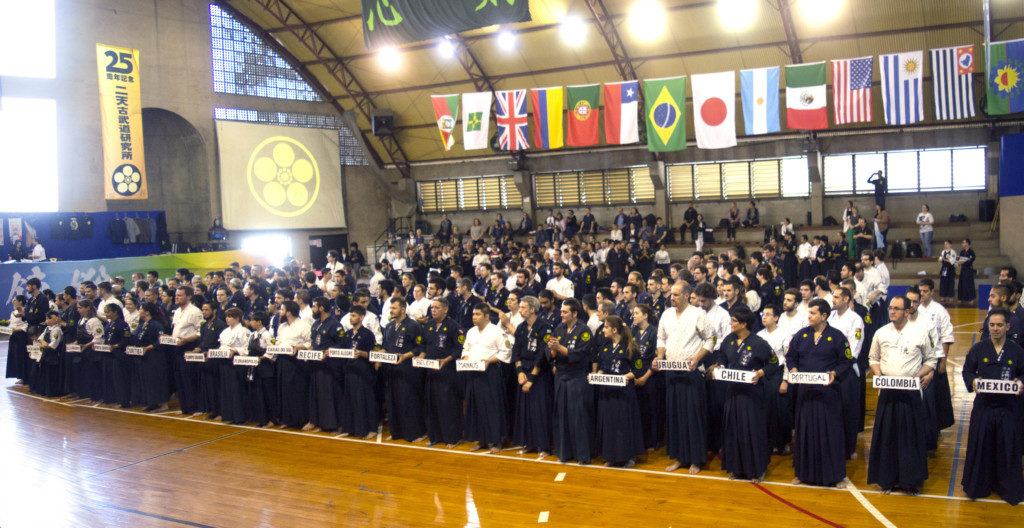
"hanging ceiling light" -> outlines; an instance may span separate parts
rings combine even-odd
[[[654,0],[637,0],[630,9],[627,21],[632,36],[642,42],[651,42],[662,36],[666,27],[666,13],[661,4]]]
[[[585,41],[587,30],[586,25],[581,18],[575,15],[570,15],[561,23],[560,32],[563,43],[574,48],[580,45]]]
[[[739,31],[747,29],[752,25],[758,14],[759,10],[759,0],[718,0],[716,7],[718,17],[722,25],[727,29],[733,31]]]

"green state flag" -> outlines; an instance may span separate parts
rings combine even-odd
[[[686,146],[685,107],[686,89],[686,76],[680,77],[646,80],[644,86],[646,124],[648,148],[653,152],[661,152],[683,150]]]
[[[987,66],[986,87],[987,111],[988,115],[1001,115],[1020,112],[1024,111],[1024,39],[1012,41],[996,42],[990,44],[990,62]]]
[[[431,100],[435,115],[436,121],[442,141],[444,147],[446,151],[450,151],[454,144],[453,132],[458,114],[459,98],[458,94],[451,95],[432,95]]]

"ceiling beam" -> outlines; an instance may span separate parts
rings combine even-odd
[[[776,0],[775,9],[780,13],[789,51],[788,55],[793,64],[803,63],[803,59],[790,8],[789,0]]]
[[[584,0],[591,13],[600,33],[606,42],[612,54],[614,62],[622,80],[637,80],[638,78],[633,62],[623,43],[613,19],[609,14],[602,0]]]
[[[964,29],[982,25],[982,21],[973,21],[856,33],[852,33],[804,39],[798,39],[798,43],[810,45],[821,42],[890,36],[953,29]],[[778,47],[784,51],[788,46],[788,41],[775,41],[722,48],[711,48],[637,57],[632,57],[635,62],[643,61],[675,59],[727,52],[735,52]],[[492,81],[496,82],[523,77],[581,70],[601,67],[614,66],[614,61],[608,60],[589,63],[536,70],[523,71],[491,76]],[[393,88],[369,92],[374,97],[411,91],[431,90],[469,84],[469,78],[460,80]],[[1009,23],[1024,22],[1024,17],[994,20],[993,23]],[[347,99],[346,95],[339,95],[337,99]]]
[[[250,4],[256,4],[281,25],[309,52],[318,58],[332,61],[325,64],[325,70],[342,88],[347,96],[354,102],[356,110],[368,121],[372,121],[372,112],[378,108],[372,95],[367,91],[353,74],[347,63],[321,38],[316,29],[309,24],[294,10],[282,0],[251,0]],[[384,150],[404,177],[410,177],[410,167],[404,151],[394,136],[377,137]]]

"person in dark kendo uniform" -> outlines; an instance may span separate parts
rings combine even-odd
[[[743,304],[730,311],[732,332],[724,338],[722,345],[715,355],[712,369],[723,368],[755,372],[752,383],[717,381],[727,386],[722,419],[722,468],[733,478],[751,479],[754,483],[762,481],[770,459],[770,450],[767,433],[765,378],[772,376],[779,370],[778,357],[764,339],[750,332],[757,316]]]
[[[582,308],[574,298],[563,301],[560,309],[562,322],[555,330],[548,342],[548,349],[555,371],[553,420],[555,453],[563,464],[570,459],[575,459],[582,465],[589,464],[594,446],[594,394],[586,375],[591,372],[595,357],[593,350],[594,339],[586,325],[579,318]]]
[[[844,334],[826,323],[831,309],[823,299],[814,299],[809,303],[808,318],[810,325],[798,331],[791,340],[785,362],[790,372],[827,372],[831,382],[825,386],[805,384],[799,387],[795,408],[794,467],[795,475],[794,484],[804,483],[827,486],[841,486],[846,476],[846,459],[840,383],[851,371],[855,361]],[[788,390],[788,382],[783,381],[780,387]]]
[[[515,330],[511,359],[516,371],[517,385],[512,433],[513,444],[521,447],[519,454],[535,451],[544,457],[552,450],[552,417],[551,412],[553,385],[553,380],[547,344],[553,329],[547,322],[539,317],[540,301],[535,297],[527,296],[520,300],[520,314],[524,320]]]
[[[896,488],[913,495],[918,493],[928,475],[927,462],[927,440],[929,421],[924,400],[928,398],[920,390],[880,389],[875,415],[868,466],[868,484],[878,484],[884,493],[889,494]],[[908,318],[910,302],[905,296],[897,296],[890,300],[888,311],[890,323],[877,331],[868,354],[870,368],[875,376],[919,377],[922,389],[926,389],[939,358],[933,352],[927,327],[911,324]]]
[[[257,310],[251,314],[247,321],[250,332],[246,349],[247,355],[260,357],[259,363],[254,367],[244,366],[235,366],[236,374],[243,384],[247,421],[255,422],[258,426],[263,427],[273,424],[272,419],[279,414],[279,404],[277,398],[273,357],[265,354],[273,336],[268,329],[269,317],[266,312]]]
[[[664,443],[665,433],[665,388],[664,373],[651,370],[652,362],[657,358],[657,315],[649,305],[641,304],[634,309],[632,336],[639,352],[633,359],[632,370],[634,377],[644,439],[645,449],[653,449]]]
[[[328,348],[338,348],[338,342],[345,331],[338,319],[332,314],[332,303],[325,297],[317,297],[313,302],[312,309],[314,320],[311,330],[310,350],[324,351],[323,361],[307,361],[307,368],[310,374],[309,395],[309,421],[302,430],[317,432],[322,431],[333,431],[339,429],[341,410],[344,404],[342,383],[343,379],[342,364],[343,360],[339,358],[328,358]]]
[[[275,355],[275,374],[277,398],[280,404],[280,413],[274,420],[281,427],[301,427],[308,422],[308,371],[296,355],[298,351],[307,348],[311,341],[311,326],[299,317],[300,309],[297,302],[289,300],[282,303],[279,313],[281,322],[271,345],[292,347],[291,355]]]
[[[507,310],[507,299],[510,292],[504,287],[505,279],[504,273],[498,272],[493,272],[489,279],[490,284],[486,292],[485,299],[486,303],[500,311]],[[492,310],[489,316],[492,324],[498,324],[498,312]]]
[[[410,442],[419,442],[426,439],[426,428],[423,409],[423,390],[424,376],[421,369],[417,369],[412,366],[411,358],[419,353],[422,342],[422,330],[418,323],[407,316],[406,312],[407,304],[403,298],[396,297],[392,299],[388,307],[391,311],[391,319],[383,333],[384,348],[387,353],[399,354],[399,363],[392,365],[383,365],[387,373],[387,383],[385,398],[391,435],[389,439],[403,439]]]
[[[508,417],[505,384],[499,363],[509,361],[510,353],[506,347],[504,334],[499,326],[490,323],[490,307],[485,303],[479,303],[474,308],[474,327],[467,330],[461,359],[484,362],[486,370],[462,372],[462,376],[466,378],[464,424],[464,434],[467,441],[478,443],[471,450],[489,449],[491,453],[497,453],[506,437],[508,429],[507,418]]]
[[[437,297],[431,302],[430,317],[423,329],[423,346],[419,358],[438,360],[441,366],[438,370],[426,369],[425,392],[426,424],[431,444],[443,443],[453,449],[462,439],[462,406],[455,363],[461,356],[465,335],[457,323],[448,316],[448,302],[442,297]]]
[[[33,370],[31,391],[44,397],[56,397],[64,395],[62,391],[60,358],[64,353],[64,337],[60,322],[60,314],[56,311],[50,311],[46,316],[45,321],[46,325],[36,342],[40,349],[39,360],[30,362]]]
[[[226,325],[219,337],[220,348],[230,350],[231,358],[218,360],[218,390],[217,395],[221,419],[225,422],[239,424],[247,422],[247,407],[244,379],[240,377],[238,368],[234,366],[233,356],[238,355],[248,355],[249,336],[251,332],[243,323],[244,315],[242,309],[235,307],[230,307],[225,312],[225,321]]]
[[[961,483],[965,493],[971,500],[989,496],[993,491],[1012,506],[1024,500],[1024,477],[1022,471],[1021,459],[1024,454],[1024,433],[1021,428],[1022,416],[1021,391],[1015,395],[1009,394],[977,393],[969,422],[967,451]],[[975,391],[978,380],[1022,381],[1024,377],[1024,349],[1006,337],[1006,329],[1010,314],[1004,309],[994,309],[987,318],[989,339],[981,340],[970,349],[963,366],[963,378],[968,391]]]
[[[375,390],[376,379],[374,369],[368,359],[369,352],[378,349],[373,332],[361,325],[367,311],[362,305],[353,305],[349,314],[350,329],[344,334],[339,342],[339,348],[352,348],[356,357],[345,360],[343,390],[343,404],[341,419],[341,436],[353,436],[371,439],[376,436],[379,423],[378,403]]]
[[[603,332],[606,341],[598,354],[596,369],[597,374],[624,375],[628,383],[624,387],[606,386],[597,386],[597,438],[601,455],[606,461],[605,466],[619,466],[632,467],[635,463],[635,457],[644,454],[645,450],[641,416],[636,396],[635,381],[636,377],[632,365],[634,358],[640,359],[640,352],[633,340],[628,328],[619,316],[610,316],[605,321]]]
[[[198,397],[198,410],[205,413],[210,417],[216,419],[220,419],[219,378],[221,366],[230,363],[231,359],[207,359],[202,365]],[[217,317],[217,303],[213,301],[207,301],[203,303],[202,309],[204,320],[200,328],[200,334],[199,347],[193,351],[205,353],[211,349],[220,348],[220,336],[226,326],[225,322]]]
[[[167,402],[170,395],[168,363],[166,351],[159,341],[160,336],[168,326],[162,311],[154,303],[143,303],[140,308],[140,320],[130,340],[130,345],[144,348],[144,356],[134,356],[130,358],[132,370],[131,383],[131,400],[133,404],[145,406],[146,411],[162,411],[167,409]]]
[[[104,330],[104,342],[111,347],[110,353],[101,353],[102,357],[101,362],[102,374],[103,402],[109,404],[117,404],[124,408],[130,407],[130,368],[125,350],[131,335],[130,328],[124,319],[122,310],[118,304],[110,303],[105,306],[104,310],[107,321]]]
[[[98,354],[92,350],[90,344],[93,340],[102,338],[103,332],[103,323],[97,316],[93,303],[87,299],[76,302],[76,308],[79,314],[78,324],[74,329],[74,343],[82,347],[82,352],[78,354],[66,354],[65,369],[65,377],[69,393],[93,400],[98,400],[100,392],[100,366]],[[12,333],[12,340],[16,337]]]
[[[779,251],[782,256],[783,264],[783,276],[787,288],[797,287],[799,282],[799,262],[796,256],[796,246],[791,234],[787,233],[784,239],[779,245]]]

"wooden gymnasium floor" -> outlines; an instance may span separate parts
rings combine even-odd
[[[188,419],[175,412],[158,415],[40,399],[5,381],[0,394],[0,527],[192,526],[196,527],[261,526],[526,526],[541,523],[560,526],[1008,526],[1024,524],[1024,512],[994,498],[973,502],[964,499],[960,484],[972,396],[965,395],[958,369],[984,314],[976,309],[956,309],[953,314],[958,340],[951,358],[957,425],[943,432],[938,457],[930,461],[930,476],[921,496],[883,495],[865,483],[870,428],[860,438],[859,459],[847,464],[853,487],[841,490],[792,485],[791,457],[774,457],[763,485],[728,480],[717,461],[697,476],[663,472],[669,461],[660,451],[630,470],[600,466],[561,465],[552,457],[538,461],[536,455],[519,456],[511,449],[496,455],[469,453],[466,443],[453,450],[399,442],[362,441],[289,430],[267,430]],[[875,394],[869,387],[868,424],[872,416]]]

